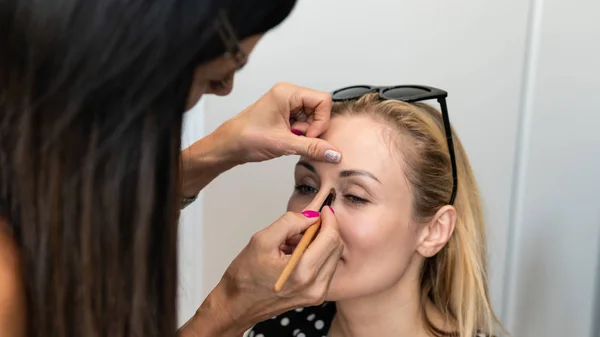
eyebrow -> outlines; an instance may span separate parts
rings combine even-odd
[[[353,170],[345,170],[340,172],[339,176],[343,178],[347,177],[358,176],[365,176],[370,178],[380,183],[381,183],[379,179],[374,175],[371,173],[367,171],[363,170],[351,169]],[[295,165],[297,166],[301,166],[305,168],[314,173],[317,173],[315,167],[310,164],[304,161],[300,161]]]

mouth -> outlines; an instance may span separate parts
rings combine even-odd
[[[233,87],[234,77],[234,73],[231,73],[223,79],[221,80],[211,80],[210,83],[211,87],[214,88],[216,94],[220,96],[225,96],[232,92]]]

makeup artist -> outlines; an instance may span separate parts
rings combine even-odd
[[[199,191],[220,173],[247,162],[264,161],[284,155],[299,154],[334,164],[342,157],[329,143],[317,138],[329,125],[331,99],[328,94],[289,84],[278,84],[245,110],[182,152],[180,146],[183,113],[204,94],[226,95],[232,90],[234,73],[247,62],[248,56],[262,35],[286,18],[294,5],[294,0],[153,0],[55,0],[49,1],[5,0],[0,7],[0,336],[62,337],[73,336],[103,337],[170,336],[176,331],[177,255],[177,224],[180,209],[192,203]],[[178,334],[183,337],[238,336],[255,323],[290,309],[322,302],[342,251],[335,215],[328,207],[322,212],[288,213],[256,234],[229,267],[221,281]],[[280,294],[272,290],[289,257],[281,252],[321,216],[322,228]]]

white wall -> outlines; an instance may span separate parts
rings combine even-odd
[[[436,86],[448,90],[450,117],[466,148],[480,184],[487,213],[490,245],[492,302],[514,336],[590,336],[593,290],[598,252],[596,248],[600,232],[600,171],[600,113],[594,92],[599,89],[600,61],[600,9],[598,0],[533,0],[533,12],[530,1],[518,0],[493,1],[468,0],[420,1],[396,0],[301,0],[290,18],[259,43],[248,66],[237,76],[234,92],[226,98],[206,97],[206,130],[211,130],[249,105],[278,81],[286,81],[327,91],[351,84],[398,84],[415,83]],[[222,175],[206,189],[204,199],[185,212],[183,222],[184,241],[182,261],[183,289],[189,292],[186,300],[182,301],[183,310],[191,314],[254,232],[269,224],[283,212],[293,185],[293,157],[264,163],[244,165]],[[189,248],[202,241],[202,248]]]
[[[507,278],[505,317],[509,327],[521,336],[592,336],[594,302],[600,232],[600,104],[598,92],[600,88],[600,1],[596,0],[536,0],[533,4],[529,49],[524,80],[520,145],[515,180],[513,225],[514,231],[510,244],[510,273]]]

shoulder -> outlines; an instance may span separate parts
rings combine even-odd
[[[24,283],[21,266],[20,252],[18,247],[12,236],[12,231],[5,220],[0,217],[0,336],[25,336],[26,316],[26,307]]]
[[[335,303],[328,302],[320,306],[301,308],[289,311],[257,324],[249,331],[249,337],[305,337],[326,336],[329,330],[332,321],[335,315]]]

